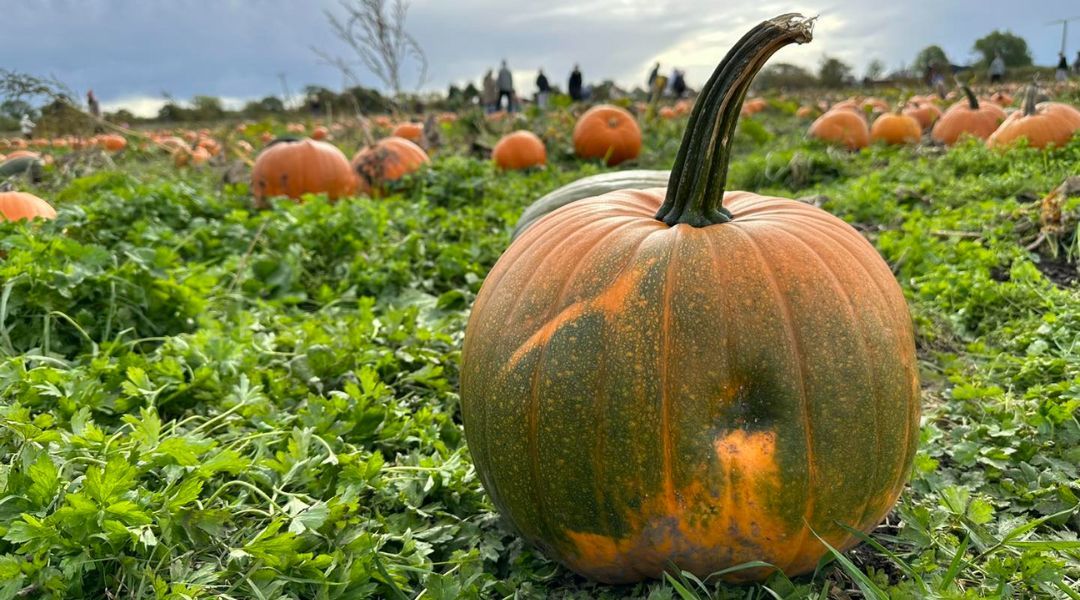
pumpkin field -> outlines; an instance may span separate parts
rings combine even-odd
[[[789,91],[754,87],[754,75],[787,45],[811,43],[813,21],[786,14],[755,26],[735,46],[718,50],[716,72],[689,99],[625,98],[485,114],[481,108],[219,121],[171,127],[93,122],[89,131],[26,140],[13,133],[0,140],[0,598],[235,599],[887,599],[1080,598],[1080,83],[955,81],[937,91],[896,85]]]

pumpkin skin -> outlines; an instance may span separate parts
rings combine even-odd
[[[917,144],[921,138],[922,130],[919,123],[914,118],[907,115],[887,112],[879,116],[874,122],[870,132],[871,139],[893,145]]]
[[[462,420],[477,472],[494,503],[514,528],[548,555],[581,574],[605,583],[627,583],[661,575],[672,563],[701,577],[752,560],[767,561],[792,576],[813,570],[826,551],[811,529],[840,550],[858,541],[839,522],[867,532],[887,513],[902,489],[916,449],[919,412],[917,370],[911,323],[904,297],[888,266],[853,228],[821,210],[795,201],[723,190],[730,142],[751,76],[780,45],[809,39],[809,23],[786,15],[760,25],[729,53],[700,96],[666,189],[622,190],[570,203],[540,219],[513,242],[488,275],[476,299],[465,334],[461,375]],[[765,578],[767,568],[728,574],[738,580]]]
[[[605,159],[608,166],[614,166],[637,157],[640,152],[642,144],[642,136],[641,131],[633,115],[624,109],[610,105],[598,105],[591,108],[580,117],[574,127],[572,138],[577,156],[586,159]]]
[[[998,127],[1006,117],[1004,110],[995,104],[990,102],[980,103],[970,89],[964,88],[968,100],[958,102],[948,109],[934,125],[931,134],[933,140],[948,146],[955,144],[963,135],[969,135],[985,141]]]
[[[312,133],[311,138],[315,140],[326,140],[329,136],[329,129],[324,126],[318,126],[313,129]]]
[[[589,176],[561,187],[539,198],[525,209],[517,222],[511,237],[513,242],[522,232],[544,216],[565,205],[575,201],[601,195],[613,191],[630,188],[640,189],[666,186],[671,172],[660,170],[623,170]]]
[[[498,167],[507,170],[517,170],[546,165],[546,149],[542,140],[532,132],[523,130],[510,133],[502,137],[493,149],[492,157]]]
[[[397,125],[391,133],[391,137],[397,137],[406,139],[416,144],[420,144],[423,134],[423,125],[419,123],[406,122]]]
[[[351,166],[358,176],[358,190],[361,194],[374,195],[381,195],[386,184],[418,170],[421,166],[430,162],[426,153],[413,142],[400,137],[389,137],[381,140],[374,145],[362,149],[352,158]]]
[[[336,147],[328,143],[306,139],[301,141],[284,140],[271,144],[259,154],[252,169],[252,189],[256,208],[268,208],[267,198],[278,196],[287,196],[297,201],[305,194],[325,193],[332,200],[351,195],[356,189],[356,178],[344,154]],[[204,148],[197,148],[196,153],[201,149],[208,160],[209,154]]]
[[[864,117],[852,109],[831,109],[816,119],[810,126],[808,133],[811,137],[830,143],[842,145],[852,150],[860,149],[869,145],[870,137],[869,128]]]
[[[926,101],[914,101],[908,107],[903,110],[903,114],[915,118],[920,125],[921,129],[929,129],[941,115],[941,110],[935,105]]]
[[[126,148],[127,144],[127,140],[123,136],[114,134],[110,134],[106,135],[103,135],[98,138],[98,143],[101,147],[110,152],[118,152]]]
[[[56,211],[44,200],[27,192],[0,192],[0,221],[17,221],[21,219],[31,220],[37,218],[49,220],[56,218]]]
[[[1003,147],[1011,145],[1021,138],[1025,138],[1031,148],[1044,148],[1051,145],[1064,146],[1080,128],[1080,112],[1068,105],[1051,102],[1035,103],[1036,91],[1032,85],[1027,92],[1023,108],[1008,115],[995,132],[987,139],[988,147]]]

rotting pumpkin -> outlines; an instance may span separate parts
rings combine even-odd
[[[574,571],[603,582],[619,584],[659,576],[673,566],[702,576],[749,561],[765,561],[792,576],[812,570],[826,551],[815,535],[844,550],[858,541],[843,525],[868,532],[887,514],[904,486],[916,448],[919,411],[917,370],[911,322],[904,297],[888,266],[852,227],[818,208],[791,200],[723,190],[741,103],[754,73],[783,45],[810,41],[812,21],[788,14],[758,25],[736,44],[706,84],[691,116],[667,188],[626,189],[570,203],[540,219],[515,240],[490,272],[474,304],[464,340],[461,381],[462,416],[469,447],[483,485],[502,514],[528,540]],[[736,580],[764,579],[771,569],[757,568],[727,574]]]

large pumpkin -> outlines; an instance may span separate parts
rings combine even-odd
[[[302,140],[282,139],[271,144],[258,155],[252,170],[252,190],[257,208],[266,208],[268,198],[276,196],[287,196],[295,200],[308,193],[314,194],[325,193],[332,200],[351,195],[356,189],[356,178],[345,155],[336,147],[328,143],[306,139]],[[196,152],[201,149],[208,159],[210,154],[200,147]]]
[[[403,122],[396,126],[391,133],[391,136],[403,138],[420,145],[423,135],[423,124],[412,122]]]
[[[431,162],[423,149],[407,139],[396,137],[389,137],[381,140],[372,146],[365,147],[356,153],[352,159],[351,164],[359,178],[359,193],[379,196],[387,183],[398,180],[405,175],[417,171],[422,165]]]
[[[572,137],[576,153],[580,158],[593,159],[605,159],[608,165],[612,166],[637,157],[640,152],[642,144],[642,135],[639,126],[631,113],[619,107],[610,105],[597,105],[585,112],[578,120],[574,128]]]
[[[808,135],[813,138],[821,140],[828,143],[842,145],[852,150],[864,148],[869,144],[870,138],[869,128],[865,119],[862,114],[851,108],[832,108],[816,119],[810,126],[808,130]]]
[[[1068,142],[1076,131],[1080,130],[1080,111],[1066,104],[1051,102],[1036,103],[1037,91],[1033,84],[1026,92],[1022,108],[1010,114],[987,140],[988,146],[993,147],[1007,146],[1022,138],[1027,140],[1029,146],[1035,148],[1043,148],[1050,145],[1062,146]]]
[[[963,90],[966,96],[966,101],[960,101],[948,109],[934,125],[931,135],[932,139],[946,145],[954,145],[964,134],[985,140],[992,134],[1006,117],[1004,110],[992,102],[980,103],[970,88],[964,85]]]
[[[888,513],[903,487],[916,449],[919,412],[917,370],[911,322],[901,289],[873,247],[849,225],[817,208],[791,200],[723,190],[741,102],[754,74],[780,46],[810,39],[810,22],[787,14],[757,26],[732,49],[701,92],[666,188],[628,189],[570,203],[540,219],[514,241],[489,274],[476,299],[465,335],[461,376],[461,407],[466,436],[481,481],[502,514],[526,539],[573,570],[602,582],[621,583],[659,576],[673,566],[702,576],[749,561],[766,561],[792,576],[812,571],[826,551],[815,533],[842,550],[858,542],[842,525],[868,532]],[[763,578],[768,568],[730,574],[739,579]]]
[[[521,130],[513,132],[502,137],[495,146],[492,152],[492,157],[498,167],[502,169],[514,170],[546,165],[546,149],[542,140],[535,134],[529,131]]]
[[[917,99],[913,98],[907,107],[903,110],[903,114],[912,117],[918,121],[922,129],[929,129],[941,115],[941,111],[936,105],[929,101],[922,99]]]
[[[21,219],[29,220],[39,218],[50,220],[56,218],[56,212],[45,200],[28,193],[11,191],[13,192],[0,192],[0,221],[17,221]]]

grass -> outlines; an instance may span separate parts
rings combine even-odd
[[[565,128],[535,120],[536,130],[550,129],[551,168],[503,175],[466,151],[464,123],[446,130],[448,146],[431,167],[382,200],[278,202],[272,211],[251,213],[245,185],[221,185],[218,171],[176,171],[162,158],[136,152],[116,158],[116,169],[71,175],[51,169],[37,191],[60,209],[56,222],[0,225],[0,561],[0,598],[651,598],[1076,598],[1080,569],[1080,293],[1049,276],[1049,249],[1025,250],[1039,224],[1037,201],[1080,165],[1080,139],[1062,150],[991,152],[974,143],[952,149],[872,148],[853,156],[806,141],[794,117],[770,111],[742,128],[730,188],[815,200],[865,233],[896,272],[916,322],[924,405],[921,442],[910,484],[887,522],[847,555],[831,553],[814,575],[790,580],[779,573],[760,586],[735,586],[674,571],[664,580],[616,588],[589,583],[546,559],[502,524],[476,477],[461,428],[457,393],[460,346],[470,304],[525,205],[556,187],[602,169],[572,159]],[[633,167],[669,168],[683,123],[667,122],[646,129],[646,151]]]

